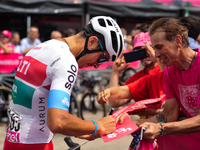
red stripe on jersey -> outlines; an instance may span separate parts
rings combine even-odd
[[[42,87],[49,91],[51,86],[51,83],[50,85],[44,86]]]
[[[46,72],[47,65],[42,63],[41,62],[37,60],[32,57],[28,56],[25,56],[20,63],[20,64],[17,70],[16,75],[18,77],[24,80],[33,85],[38,86],[42,85],[42,84],[46,77],[47,77]]]

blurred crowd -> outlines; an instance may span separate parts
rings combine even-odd
[[[41,43],[40,39],[40,35],[39,30],[37,26],[31,26],[29,31],[27,35],[29,36],[22,38],[20,37],[20,33],[16,31],[3,30],[1,33],[0,44],[0,54],[20,53],[24,55],[30,50],[34,47]],[[148,32],[148,28],[150,25],[146,23],[137,23],[130,32],[129,35],[126,28],[122,27],[121,28],[122,32],[124,36],[124,50],[127,50],[132,51],[134,48],[134,37],[140,33],[141,32]],[[53,39],[71,36],[76,34],[76,30],[72,29],[73,28],[68,28],[63,32],[56,30],[52,31],[50,36],[49,39]],[[189,37],[195,40],[195,44],[199,45],[200,43],[200,35],[196,36],[198,37]]]
[[[4,30],[1,32],[0,45],[0,54],[7,54],[16,53],[20,53],[24,55],[30,50],[34,47],[41,43],[39,30],[37,26],[31,26],[29,32],[28,31],[28,36],[21,39],[20,34],[19,32],[15,31]],[[76,34],[76,32],[74,29],[70,28],[62,32],[55,30],[51,32],[51,37],[50,35],[49,39],[53,39],[65,37],[70,36]]]

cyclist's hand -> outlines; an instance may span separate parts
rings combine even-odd
[[[97,98],[98,103],[104,105],[102,104],[106,104],[108,99],[110,96],[110,91],[111,90],[107,89],[103,91],[98,94],[96,98]]]
[[[114,132],[116,129],[116,123],[114,118],[110,115],[108,116],[107,116],[97,121],[96,121],[98,128],[98,133],[102,135],[104,134],[108,134]]]
[[[122,62],[124,59],[124,55],[123,57],[124,53],[126,53],[124,50],[121,55],[119,57],[113,64],[112,71],[115,72],[120,73],[127,68],[130,63],[126,63],[126,64],[123,62]]]

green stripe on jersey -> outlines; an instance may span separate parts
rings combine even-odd
[[[12,96],[13,102],[14,104],[18,104],[22,106],[26,107],[30,109],[32,109],[32,100],[33,94],[35,90],[34,88],[29,86],[22,82],[16,79],[15,79],[13,87],[13,91]]]

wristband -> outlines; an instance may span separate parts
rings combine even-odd
[[[95,130],[93,134],[90,136],[94,136],[96,134],[97,130],[97,125],[95,121],[94,120],[90,120],[94,123],[95,127]]]
[[[160,122],[159,122],[161,126],[161,135],[160,135],[161,137],[164,133],[164,127],[162,123]]]

